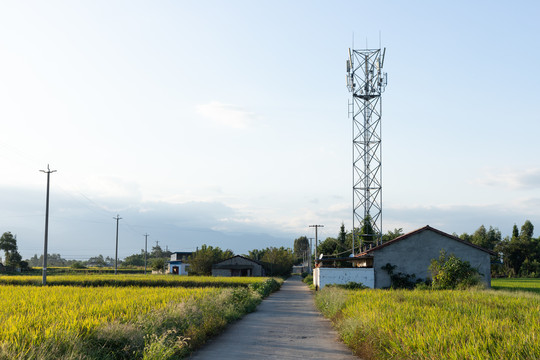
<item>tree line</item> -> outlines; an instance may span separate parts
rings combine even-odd
[[[536,238],[533,236],[534,232],[534,225],[527,219],[520,229],[515,223],[513,226],[512,235],[502,238],[501,233],[498,228],[493,228],[491,225],[488,230],[484,225],[480,226],[473,234],[464,233],[458,236],[460,239],[496,252],[497,256],[492,257],[492,276],[523,277],[540,277],[540,237]]]
[[[255,249],[250,251],[242,256],[258,262],[262,264],[268,276],[284,276],[291,273],[292,267],[297,260],[292,250],[288,248],[280,247],[270,247],[262,249]],[[205,244],[188,258],[188,263],[190,264],[189,275],[196,275],[207,276],[211,275],[213,265],[236,255],[231,249],[223,250],[218,247],[209,246]]]
[[[487,229],[483,224],[472,234],[464,233],[460,235],[454,233],[453,235],[465,241],[496,252],[497,256],[492,256],[492,276],[519,277],[540,277],[540,237],[534,238],[534,225],[527,219],[520,229],[515,223],[511,235],[503,238],[499,229],[491,226]],[[317,250],[318,254],[323,254],[327,257],[348,257],[352,252],[352,232],[345,231],[345,227],[342,222],[338,235],[334,237],[328,237],[319,243]],[[309,250],[309,241],[306,236],[295,239],[294,252],[296,256],[302,258]],[[383,243],[404,235],[403,228],[387,231],[381,238]],[[366,229],[356,229],[359,239]]]

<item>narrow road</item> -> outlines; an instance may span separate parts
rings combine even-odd
[[[337,333],[332,329],[330,322],[321,315],[314,306],[313,295],[306,285],[302,283],[298,276],[293,276],[282,285],[281,290],[271,295],[261,303],[255,312],[247,315],[241,320],[229,326],[224,333],[209,342],[202,348],[193,354],[191,358],[200,360],[213,359],[227,360],[232,359],[238,360],[247,359],[313,359],[330,360],[334,359],[347,360],[358,360],[344,344],[339,341]]]

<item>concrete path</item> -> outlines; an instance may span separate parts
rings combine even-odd
[[[315,308],[312,294],[308,287],[300,281],[299,277],[293,276],[282,285],[281,290],[271,295],[261,303],[255,312],[247,315],[241,320],[229,326],[224,333],[209,342],[201,349],[193,354],[191,358],[202,360],[209,359],[234,360],[247,359],[313,359],[330,360],[334,359],[347,360],[358,360],[344,344],[339,341],[337,334],[332,328],[330,322],[321,315]]]

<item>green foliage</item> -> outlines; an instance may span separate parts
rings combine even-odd
[[[281,283],[277,281],[273,277],[262,282],[256,282],[249,284],[249,288],[254,291],[261,295],[262,297],[266,297],[275,291],[276,291],[280,288],[281,284]]]
[[[86,267],[82,262],[78,261],[74,262],[71,266],[72,269],[86,269]]]
[[[432,288],[437,290],[458,289],[464,289],[479,285],[481,281],[478,270],[472,267],[468,261],[464,261],[458,258],[453,254],[448,256],[444,250],[441,250],[440,255],[438,259],[432,259],[429,269],[432,276]]]
[[[160,272],[164,271],[165,267],[165,260],[162,258],[153,258],[150,263],[150,265],[151,269],[155,271]]]
[[[141,253],[137,254],[133,254],[123,259],[122,264],[123,267],[141,267],[145,265],[145,255],[144,250],[141,250]],[[150,259],[150,254],[148,254],[147,259],[147,263]]]
[[[390,288],[395,289],[414,289],[418,284],[422,282],[422,279],[417,279],[415,274],[405,274],[401,272],[396,274],[394,271],[397,267],[388,263],[384,266],[380,268],[384,270],[390,275],[391,284]]]
[[[492,279],[491,284],[492,289],[498,290],[513,291],[519,291],[532,292],[540,295],[540,279],[522,278],[498,278],[496,279]]]
[[[28,263],[22,261],[22,258],[18,251],[17,242],[16,238],[9,232],[5,232],[0,238],[0,250],[4,250],[5,254],[4,261],[5,261],[4,266],[11,268],[19,268],[24,269],[28,268]]]
[[[351,253],[352,243],[352,237],[348,240],[348,235],[345,229],[344,223],[342,223],[340,227],[340,231],[337,237],[338,238],[328,237],[323,241],[322,240],[317,248],[318,254],[324,254],[325,256],[338,257],[347,257]],[[342,263],[337,262],[333,265],[339,267]]]
[[[295,256],[301,258],[307,254],[309,250],[309,241],[307,237],[306,236],[302,236],[294,240],[294,252]]]
[[[278,248],[274,247],[266,248],[264,255],[261,260],[265,263],[265,267],[267,272],[267,275],[272,276],[287,276],[291,274],[295,259],[294,255],[291,249],[286,248],[282,247]]]
[[[389,230],[386,234],[383,234],[382,239],[382,241],[383,243],[394,239],[402,235],[404,235],[403,229],[401,228],[396,228],[392,231],[393,230]]]
[[[229,258],[234,256],[233,251],[229,250],[222,251],[219,247],[214,248],[205,244],[199,249],[190,257],[188,261],[190,265],[190,274],[197,275],[201,275],[206,276],[211,275],[212,271],[212,265]]]
[[[309,285],[313,284],[313,276],[312,274],[308,274],[308,275],[304,277],[302,281],[307,284]]]
[[[328,286],[336,288],[340,288],[348,290],[359,290],[366,289],[370,288],[366,286],[361,283],[355,282],[349,282],[345,284],[330,284],[326,286]]]

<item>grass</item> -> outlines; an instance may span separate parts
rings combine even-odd
[[[326,288],[316,294],[316,304],[324,315],[332,319],[344,342],[364,359],[540,359],[540,296],[534,293],[481,290],[474,291],[460,290],[435,291],[379,290],[346,290],[334,288]]]
[[[530,278],[497,278],[492,280],[491,287],[496,290],[519,291],[525,291],[532,292],[540,294],[540,279]]]
[[[243,279],[221,278],[224,287],[209,279],[201,279],[201,283],[212,283],[217,286],[200,288],[175,286],[97,286],[66,286],[0,285],[0,296],[2,303],[0,310],[0,359],[142,359],[170,359],[185,356],[205,342],[210,337],[221,331],[229,323],[254,310],[263,297],[280,286],[280,282],[272,279],[260,278]],[[246,284],[230,288],[227,284]]]

